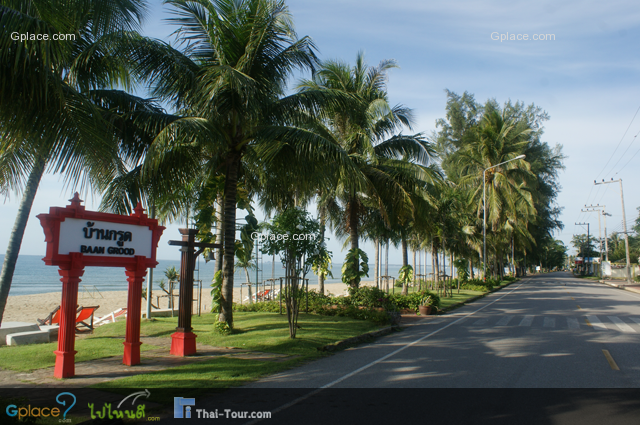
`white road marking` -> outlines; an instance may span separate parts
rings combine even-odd
[[[603,330],[607,330],[606,326],[596,317],[598,316],[586,316],[588,320],[591,324],[594,329]]]
[[[430,337],[461,321],[465,318],[473,315],[499,301],[521,287],[524,283],[524,282],[519,285],[504,295],[497,299],[472,312],[467,314],[460,318],[426,335],[419,338],[414,341],[403,346],[396,350],[349,373],[319,388],[318,390],[329,388],[381,362]],[[295,400],[293,404],[298,403]]]
[[[636,331],[630,326],[624,322],[619,318],[616,316],[608,316],[608,317],[622,332],[627,333],[636,333]]]
[[[511,320],[514,316],[504,316],[497,322],[496,326],[506,326]]]
[[[569,329],[579,329],[580,327],[579,323],[577,318],[573,318],[569,317],[568,319],[567,317],[567,321]]]
[[[544,322],[543,326],[546,327],[551,327],[551,328],[555,327],[555,318],[553,317],[544,317]]]
[[[632,318],[634,317],[630,318],[631,320],[640,325],[640,318]]]
[[[532,322],[534,318],[534,315],[526,315],[519,324],[519,326],[531,326]]]

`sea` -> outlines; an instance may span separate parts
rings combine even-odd
[[[61,284],[57,266],[45,266],[41,256],[27,255],[19,255],[9,295],[11,296],[37,294],[61,291]],[[124,268],[100,267],[86,267],[79,286],[79,291],[91,292],[96,290],[102,292],[127,290],[127,283]],[[276,259],[275,265],[270,261],[263,261],[259,262],[258,281],[261,282],[267,279],[285,277],[283,264]],[[203,288],[209,287],[213,278],[214,268],[214,262],[206,262],[199,257],[194,276],[194,280],[202,280]],[[153,277],[153,287],[157,288],[161,280],[167,281],[164,273],[168,268],[175,267],[179,272],[180,266],[180,260],[158,260],[159,263],[154,270]],[[324,283],[340,283],[342,263],[333,263],[332,268],[333,277],[326,278]],[[237,268],[235,273],[234,286],[239,287],[246,282],[245,270]],[[397,277],[401,265],[389,264],[388,269],[389,275]],[[317,284],[317,278],[311,270],[307,275],[310,285]],[[373,264],[369,264],[369,277],[364,277],[363,280],[373,280]],[[249,270],[251,283],[256,284],[256,270]],[[0,264],[4,259],[4,255],[0,255]],[[432,270],[429,263],[427,273]],[[381,270],[384,275],[384,263]]]

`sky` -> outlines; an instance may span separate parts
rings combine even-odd
[[[622,230],[622,210],[619,183],[594,186],[594,180],[622,179],[626,214],[629,229],[638,216],[640,171],[640,95],[640,43],[640,8],[634,0],[544,2],[455,0],[442,1],[314,0],[288,0],[299,37],[310,35],[318,48],[318,57],[353,63],[358,52],[363,51],[369,64],[374,65],[385,59],[395,59],[400,67],[389,72],[388,91],[391,102],[412,108],[416,119],[413,131],[430,135],[435,129],[435,121],[445,116],[446,89],[461,94],[468,90],[480,104],[493,97],[500,103],[510,100],[537,104],[549,114],[542,140],[552,146],[560,144],[566,157],[559,179],[562,189],[557,201],[563,212],[560,218],[565,228],[554,235],[569,246],[573,234],[587,233],[584,226],[574,224],[589,222],[591,235],[598,233],[598,218],[595,213],[581,212],[585,205],[606,204],[608,233]],[[59,176],[45,175],[36,197],[21,250],[22,255],[43,255],[45,247],[42,229],[35,216],[53,206],[66,206],[74,190],[65,187]],[[164,21],[169,16],[169,8],[153,0],[143,31],[145,35],[171,41],[170,35],[176,28]],[[0,206],[0,248],[7,246],[20,198],[14,194]],[[177,248],[166,245],[166,240],[179,238],[178,224],[170,224],[158,247],[158,259],[179,259]],[[329,243],[335,262],[341,262],[347,251],[341,252],[342,243],[333,237]],[[99,194],[86,194],[87,209],[97,209]],[[401,263],[400,250],[391,249],[390,263]],[[373,247],[365,243],[363,247],[373,260]],[[531,40],[540,33],[545,40]]]

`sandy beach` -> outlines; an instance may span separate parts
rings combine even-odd
[[[9,296],[3,318],[3,322],[13,321],[35,323],[37,319],[43,319],[61,303],[61,291],[39,294],[15,296]],[[95,317],[102,317],[116,310],[127,306],[127,291],[112,291],[90,294],[82,292],[78,293],[78,305],[83,306],[99,306],[95,313]],[[325,285],[325,294],[330,293],[335,296],[344,295],[348,285],[341,283],[333,283]],[[155,297],[159,295],[166,295],[160,288],[153,292],[152,300],[154,305],[163,309],[168,307],[168,297]],[[211,301],[210,288],[204,287],[202,293],[202,312],[208,312],[211,307]],[[242,289],[242,298],[240,288],[234,288],[234,301],[238,302],[247,298],[247,289],[245,285]],[[146,311],[146,302],[143,298],[141,306],[142,312]],[[318,289],[318,285],[309,283],[309,290]],[[361,282],[361,285],[372,285],[374,282]],[[176,290],[175,302],[177,306],[178,299]]]

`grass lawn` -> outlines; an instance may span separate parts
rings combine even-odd
[[[198,336],[197,343],[211,346],[240,348],[246,350],[282,354],[293,356],[276,360],[245,359],[221,356],[155,372],[128,377],[99,384],[97,388],[163,387],[206,388],[225,388],[243,384],[263,376],[281,371],[328,354],[317,349],[322,346],[378,329],[377,325],[371,322],[336,316],[323,316],[299,313],[297,339],[290,339],[286,315],[274,313],[251,313],[235,312],[234,317],[235,333],[223,337],[212,329],[217,315],[207,314],[192,317],[193,330]],[[99,327],[90,335],[76,341],[76,362],[122,355],[126,323],[122,321]],[[55,358],[53,351],[58,347],[56,343],[0,348],[0,368],[26,372],[41,368],[54,366]],[[152,321],[143,320],[141,324],[141,336],[169,338],[177,326],[177,317],[171,318],[157,318]],[[144,362],[144,351],[158,347],[143,343],[141,357]]]
[[[0,368],[23,372],[29,372],[38,369],[55,366],[55,356],[53,353],[57,348],[57,342],[53,342],[46,344],[38,344],[19,346],[4,346],[0,347]],[[78,352],[75,357],[76,362],[80,362],[113,356],[121,356],[124,350],[123,344],[123,340],[96,336],[88,336],[87,338],[76,340],[75,348]],[[155,347],[142,345],[141,352]]]
[[[459,294],[457,293],[457,289],[453,289],[453,297],[440,297],[440,308],[443,309],[450,308],[456,304],[464,302],[469,299],[485,293],[481,291],[465,290],[461,289]]]
[[[302,327],[298,330],[296,339],[290,340],[286,316],[275,313],[257,313],[235,312],[234,317],[235,333],[225,336],[220,335],[212,330],[217,316],[210,314],[193,317],[194,332],[198,335],[198,343],[214,346],[233,347],[249,350],[291,355],[297,357],[287,358],[279,361],[242,359],[222,356],[156,372],[128,377],[95,385],[94,388],[161,388],[169,385],[173,388],[182,388],[219,389],[242,385],[267,375],[289,369],[302,363],[329,355],[317,349],[322,346],[378,329],[378,326],[370,322],[335,316],[323,316],[300,313],[298,324]],[[159,318],[152,322],[143,321],[140,332],[144,335],[159,337],[169,337],[175,330],[177,318]],[[124,324],[117,323],[96,329],[95,335],[109,336],[124,332]],[[167,395],[167,401],[172,402],[172,393]]]

